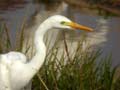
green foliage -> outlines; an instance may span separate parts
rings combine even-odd
[[[78,42],[76,49],[74,52],[75,53],[73,56],[69,55],[71,57],[68,57],[68,55],[66,60],[66,50],[63,51],[60,55],[58,59],[59,52],[61,49],[61,48],[54,46],[47,56],[43,66],[36,77],[33,80],[33,90],[117,90],[115,88],[119,87],[119,79],[118,77],[118,81],[113,82],[116,69],[116,67],[114,68],[111,67],[111,55],[108,55],[108,57],[103,59],[101,59],[101,53],[103,53],[99,50],[93,51],[82,51],[82,49],[81,45],[83,41]],[[43,85],[43,84],[38,77],[39,76],[43,80],[45,85]],[[70,54],[70,52],[67,53]],[[100,59],[100,63],[99,61]],[[70,58],[70,61],[69,59]],[[99,64],[96,64],[97,63]],[[115,84],[116,83],[118,84]],[[47,89],[46,88],[47,86]]]

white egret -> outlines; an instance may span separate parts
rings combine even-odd
[[[46,48],[43,40],[45,32],[53,28],[73,29],[79,29],[87,31],[93,31],[93,29],[85,26],[83,26],[73,22],[67,18],[63,16],[59,15],[55,15],[50,17],[41,24],[36,31],[35,34],[34,42],[36,50],[35,56],[33,56],[31,60],[27,60],[26,56],[23,54],[19,52],[13,52],[13,51],[6,54],[1,54],[0,57],[0,90],[20,90],[27,85],[36,73],[38,72],[44,61],[46,53]]]

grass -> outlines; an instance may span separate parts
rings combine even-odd
[[[111,68],[110,57],[104,58],[104,60],[101,60],[96,66],[96,64],[99,57],[100,59],[101,53],[98,49],[98,51],[92,51],[92,53],[88,52],[81,52],[81,48],[78,44],[77,51],[74,52],[77,53],[73,56],[69,58],[71,59],[70,61],[68,57],[67,60],[65,56],[66,51],[64,51],[60,58],[57,58],[57,55],[59,51],[59,48],[53,48],[53,49],[49,55],[47,55],[45,62],[43,66],[38,74],[38,76],[40,75],[40,76],[44,82],[47,87],[47,89],[45,87],[41,81],[40,82],[39,77],[35,76],[33,80],[33,88],[32,90],[118,90],[120,89],[116,89],[116,83],[117,85],[119,80],[114,82],[114,77],[116,69],[117,68]]]
[[[99,50],[92,50],[92,51],[88,49],[84,51],[82,51],[82,44],[85,39],[84,38],[79,41],[76,45],[77,45],[73,52],[71,54],[72,44],[72,42],[70,47],[68,42],[64,37],[64,41],[62,42],[63,46],[62,48],[60,47],[58,42],[56,42],[54,46],[48,51],[47,52],[46,58],[44,64],[36,76],[33,78],[32,83],[32,90],[120,90],[120,78],[115,76],[117,68],[117,67],[112,68],[111,63],[111,55],[108,54],[105,58],[101,58],[101,55],[102,53],[99,48]],[[16,41],[17,48],[13,49],[12,47],[9,31],[4,23],[0,28],[0,33],[1,37],[0,38],[0,42],[2,42],[2,44],[0,44],[0,51],[1,53],[10,51],[11,50],[15,50],[22,51],[24,38],[24,25],[22,25],[21,30],[22,28],[20,36],[16,35],[17,40]],[[47,46],[48,49],[49,47],[49,41],[46,40]],[[27,48],[26,53],[28,50]]]

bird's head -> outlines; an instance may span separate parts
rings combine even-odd
[[[52,16],[50,19],[52,20],[50,20],[53,25],[52,27],[55,28],[70,29],[77,30],[82,30],[91,32],[94,30],[92,28],[78,24],[63,16],[59,15],[54,15],[56,16]]]

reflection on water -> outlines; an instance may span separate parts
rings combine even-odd
[[[1,20],[7,23],[7,25],[11,31],[11,38],[15,38],[15,36],[16,30],[20,30],[20,27],[24,17],[26,17],[29,24],[28,24],[26,32],[29,34],[28,32],[34,32],[34,31],[42,21],[46,19],[48,17],[55,14],[61,14],[65,15],[75,21],[81,24],[89,26],[93,28],[95,28],[95,32],[91,33],[87,33],[87,39],[89,44],[93,47],[95,47],[94,49],[99,48],[97,47],[102,47],[102,49],[105,55],[106,54],[112,52],[113,54],[113,65],[120,64],[120,53],[119,48],[120,50],[120,44],[118,39],[120,38],[120,33],[119,28],[120,30],[119,22],[120,24],[120,18],[116,17],[113,17],[108,19],[104,19],[103,17],[93,14],[86,12],[85,11],[80,9],[81,8],[75,9],[76,8],[71,8],[71,6],[67,6],[66,4],[60,3],[56,3],[48,5],[47,5],[43,3],[35,3],[28,1],[30,2],[26,1],[28,2],[21,5],[23,6],[19,8],[14,7],[14,11],[13,9],[12,11],[8,9],[6,10],[2,9],[2,11],[0,8],[0,14]],[[81,31],[74,32],[70,31],[68,32],[67,33],[67,39],[71,39],[71,37],[76,40],[78,40],[80,37],[81,33],[84,33]],[[15,5],[17,5],[16,3]],[[90,10],[89,12],[91,12]],[[29,31],[30,30],[32,31]]]

